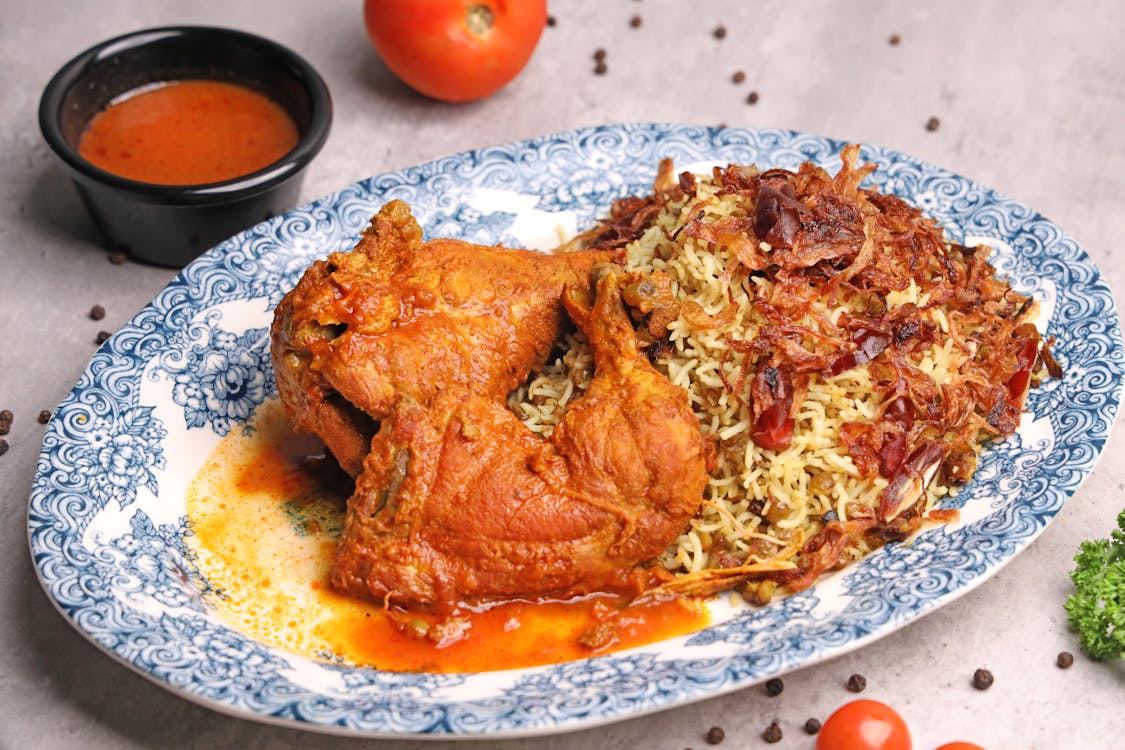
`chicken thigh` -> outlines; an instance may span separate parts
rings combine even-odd
[[[499,403],[546,359],[565,319],[560,299],[564,285],[586,278],[594,264],[614,257],[614,251],[594,250],[557,254],[475,245],[451,239],[422,240],[422,231],[405,203],[395,200],[383,206],[352,253],[337,253],[314,263],[276,309],[272,330],[272,354],[280,396],[299,429],[318,434],[348,474],[357,475],[378,423],[400,399],[426,406],[442,388],[459,386]]]
[[[463,384],[451,384],[424,402],[410,395],[400,399],[382,422],[348,505],[345,529],[330,571],[333,587],[346,593],[378,598],[390,604],[444,608],[460,602],[545,594],[576,594],[621,584],[636,566],[662,553],[700,507],[707,474],[708,449],[684,392],[655,370],[638,349],[634,331],[621,297],[617,271],[603,274],[592,296],[589,284],[569,286],[563,297],[567,312],[592,343],[596,372],[585,394],[572,403],[549,440],[535,435],[504,405]]]

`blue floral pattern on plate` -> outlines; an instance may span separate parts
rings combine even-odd
[[[730,162],[794,168],[807,159],[835,171],[844,143],[786,130],[745,130],[683,125],[631,124],[584,129],[461,154],[365,180],[238,234],[197,259],[99,350],[47,429],[30,501],[29,532],[36,571],[50,598],[75,627],[100,647],[167,688],[220,711],[307,728],[374,736],[513,736],[570,730],[662,709],[749,685],[868,643],[976,586],[1037,536],[1094,468],[1120,403],[1125,365],[1118,315],[1108,286],[1081,247],[1041,215],[977,183],[887,149],[865,145],[861,156],[879,166],[870,184],[926,208],[956,241],[990,243],[999,271],[1040,301],[1065,376],[1032,391],[1020,432],[985,453],[976,478],[952,504],[962,510],[961,521],[887,547],[806,591],[759,609],[718,607],[713,625],[697,633],[625,652],[547,667],[464,675],[400,674],[295,656],[246,637],[214,617],[202,603],[209,584],[199,576],[183,539],[192,532],[181,493],[187,479],[223,435],[240,426],[275,389],[267,352],[271,310],[313,259],[350,246],[381,204],[395,197],[409,201],[426,232],[476,241],[546,247],[558,226],[585,227],[619,197],[648,190],[660,158],[671,157],[680,165]]]

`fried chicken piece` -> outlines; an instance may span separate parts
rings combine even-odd
[[[601,278],[591,307],[589,287],[569,287],[563,297],[568,312],[591,341],[596,372],[585,394],[571,405],[548,441],[536,436],[506,407],[464,386],[447,387],[426,407],[408,398],[401,401],[383,423],[349,501],[345,529],[331,569],[331,584],[341,592],[378,598],[394,604],[447,608],[460,602],[552,593],[576,594],[624,582],[637,565],[662,553],[701,506],[709,450],[684,392],[655,370],[640,352],[621,297],[619,273],[610,270]]]
[[[565,319],[560,299],[564,285],[584,279],[595,264],[615,257],[614,251],[586,251],[553,255],[526,250],[484,247],[450,239],[422,240],[422,231],[405,203],[395,200],[383,206],[352,253],[337,253],[314,263],[276,309],[272,329],[272,352],[279,394],[298,428],[319,435],[348,474],[357,475],[378,423],[403,397],[424,406],[445,386],[462,386],[499,403],[546,359]]]

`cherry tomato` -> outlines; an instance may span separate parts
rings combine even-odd
[[[962,741],[956,741],[954,742],[946,743],[935,749],[936,750],[984,750],[984,748],[976,744]]]
[[[487,97],[508,83],[523,69],[533,53],[546,23],[546,0],[364,0],[365,26],[376,50],[388,68],[413,89],[434,98],[454,103]]]
[[[856,700],[840,707],[824,722],[817,736],[816,750],[911,750],[912,742],[906,723],[896,711],[881,702],[870,700]]]

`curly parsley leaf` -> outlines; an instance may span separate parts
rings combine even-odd
[[[1064,605],[1070,622],[1079,635],[1082,647],[1091,658],[1100,661],[1125,657],[1125,510],[1117,518],[1118,529],[1112,532],[1110,538],[1083,542],[1075,558],[1076,568],[1070,573],[1076,589]]]

